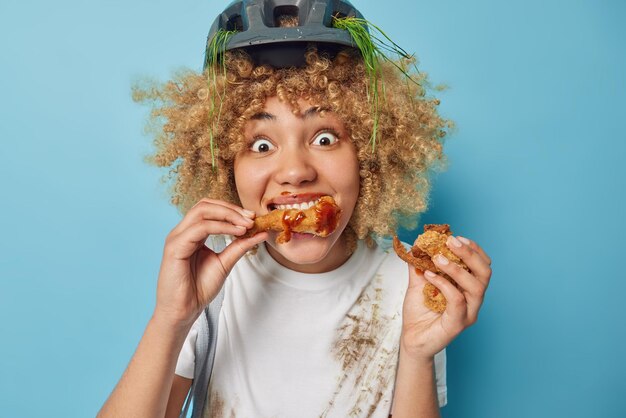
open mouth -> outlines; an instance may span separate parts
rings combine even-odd
[[[268,213],[254,219],[255,225],[245,234],[250,236],[263,231],[273,231],[280,232],[275,241],[280,244],[288,242],[291,238],[292,233],[314,235],[320,237],[328,237],[337,227],[339,218],[341,214],[341,209],[335,202],[333,196],[315,194],[311,193],[307,195],[294,195],[277,198],[277,202],[267,203]]]
[[[292,204],[270,204],[268,207],[269,211],[278,210],[293,210],[291,209],[300,210],[305,210],[310,208],[316,205],[319,201],[319,199],[315,199],[307,202],[296,203]]]

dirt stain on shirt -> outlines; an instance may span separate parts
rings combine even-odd
[[[204,413],[204,418],[236,418],[235,412],[234,408],[228,408],[224,400],[221,395],[217,392],[211,392],[208,401],[208,405]]]
[[[392,323],[395,319],[381,312],[380,306],[385,295],[381,276],[376,276],[374,280],[363,290],[356,302],[337,330],[337,336],[332,349],[332,354],[342,367],[342,375],[338,377],[338,383],[333,397],[329,402],[327,407],[319,417],[324,418],[332,411],[338,397],[345,395],[344,391],[350,391],[350,399],[354,401],[348,417],[371,417],[377,409],[384,403],[389,408],[390,399],[382,399],[386,394],[390,394],[395,376],[398,352],[397,344],[389,345],[388,333],[394,330]]]

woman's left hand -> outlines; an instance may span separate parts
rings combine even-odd
[[[419,360],[431,358],[445,347],[462,331],[476,322],[492,272],[490,258],[478,244],[465,238],[459,238],[450,236],[447,241],[447,247],[468,266],[471,272],[467,271],[440,255],[433,257],[433,261],[439,269],[455,280],[459,287],[458,289],[446,279],[441,276],[428,271],[421,274],[409,265],[409,284],[403,305],[403,326],[401,340],[401,348],[415,360]],[[423,287],[428,281],[440,290],[447,300],[446,310],[442,313],[433,312],[424,305]]]

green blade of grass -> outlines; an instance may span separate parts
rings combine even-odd
[[[379,120],[379,107],[380,101],[379,86],[385,101],[385,88],[380,65],[381,60],[388,61],[394,66],[405,76],[407,83],[407,90],[410,90],[408,83],[412,82],[419,86],[419,82],[412,77],[406,69],[397,64],[395,60],[388,57],[386,53],[396,55],[400,58],[411,59],[413,57],[397,44],[383,31],[379,27],[364,19],[353,17],[333,17],[333,27],[348,31],[354,43],[361,53],[369,80],[367,92],[367,96],[372,105],[373,127],[371,138],[373,153],[375,150]],[[418,67],[414,65],[415,72],[419,74]]]
[[[224,54],[229,41],[236,31],[226,31],[220,28],[206,45],[204,67],[207,71],[207,81],[209,89],[211,93],[210,108],[208,117],[211,160],[212,168],[216,169],[215,154],[214,132],[219,124],[221,115],[222,105],[226,92],[226,82],[224,81],[223,88],[220,94],[217,85],[217,73],[219,68],[225,81],[226,71],[226,64],[224,58]],[[216,100],[219,100],[219,106],[216,106]]]

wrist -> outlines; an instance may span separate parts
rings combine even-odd
[[[153,326],[157,328],[162,332],[175,335],[179,335],[183,334],[186,336],[196,319],[197,318],[191,318],[183,320],[179,319],[174,316],[162,311],[155,309],[149,322]]]
[[[400,341],[399,354],[400,358],[404,359],[404,361],[413,365],[420,368],[425,367],[434,366],[434,354],[430,354],[429,352],[423,352],[419,347],[415,347],[407,343],[403,337]]]

